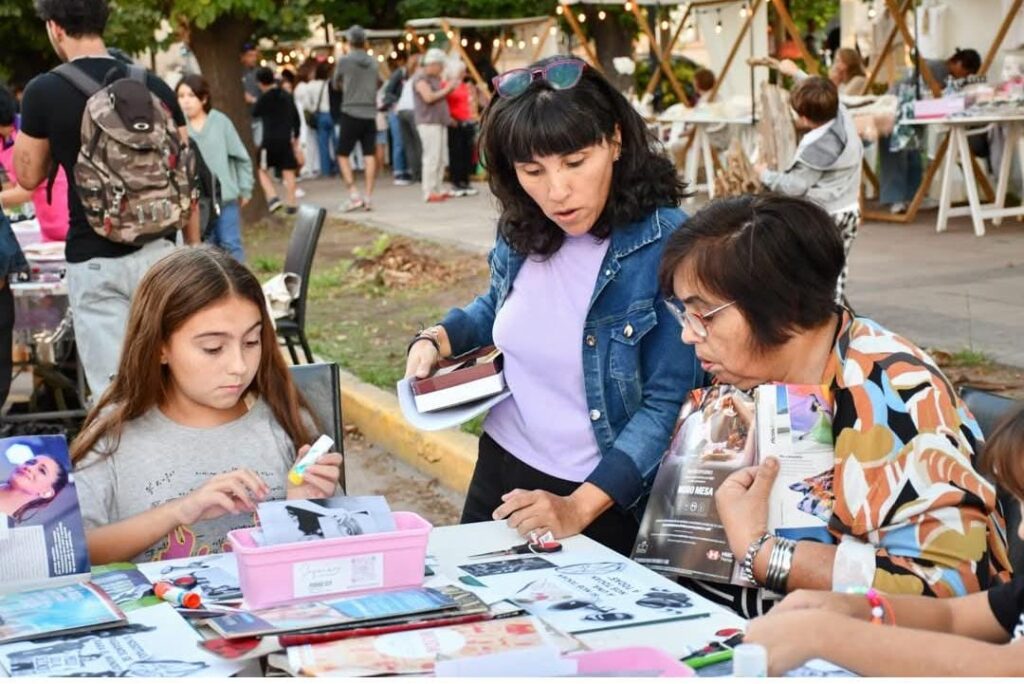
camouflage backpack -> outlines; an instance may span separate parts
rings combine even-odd
[[[137,246],[174,233],[186,225],[195,193],[195,172],[190,149],[183,144],[170,111],[147,87],[145,69],[132,65],[127,67],[130,75],[102,85],[71,62],[52,70],[86,95],[87,101],[81,124],[81,147],[73,172],[74,182],[88,221],[95,232],[114,242]]]

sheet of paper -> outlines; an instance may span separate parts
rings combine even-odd
[[[407,422],[417,429],[427,431],[434,431],[456,427],[483,413],[510,396],[511,392],[507,390],[492,397],[450,408],[421,414],[416,408],[410,379],[402,379],[397,384],[397,392],[401,411]]]
[[[258,513],[263,541],[268,545],[323,539],[330,539],[374,533],[389,532],[396,529],[393,517],[385,498],[381,496],[339,496],[327,499],[320,499],[272,501],[259,504]]]
[[[19,642],[0,647],[0,665],[13,677],[52,677],[69,676],[114,677],[227,677],[241,670],[245,664],[226,661],[203,650],[198,645],[199,635],[168,603],[135,610],[129,616],[129,625],[70,636]]]
[[[145,575],[150,582],[167,581],[189,590],[198,592],[204,600],[215,601],[222,601],[242,598],[242,594],[239,584],[239,576],[236,558],[233,553],[223,553],[138,564],[137,569]]]

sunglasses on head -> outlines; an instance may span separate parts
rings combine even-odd
[[[553,90],[564,90],[574,87],[580,80],[586,63],[578,59],[559,59],[539,68],[519,68],[510,70],[493,78],[492,82],[498,94],[504,97],[515,97],[522,94],[536,80],[543,80],[549,84]]]

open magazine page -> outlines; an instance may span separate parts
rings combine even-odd
[[[55,586],[88,579],[89,563],[85,542],[84,527],[65,437],[57,435],[11,437],[0,440],[0,594],[47,586]]]
[[[736,470],[755,463],[754,434],[754,404],[749,395],[732,386],[719,385],[692,391],[682,408],[676,430],[659,468],[632,555],[635,561],[657,571],[708,580],[728,582],[733,576],[733,557],[714,503],[715,493],[724,480]]]
[[[827,528],[834,504],[833,483],[834,457],[832,423],[833,401],[828,388],[823,386],[774,384],[759,387],[756,394],[759,461],[772,457],[779,459],[780,469],[769,498],[768,528],[771,533],[796,540],[805,539],[835,543]]]

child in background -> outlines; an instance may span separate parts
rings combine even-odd
[[[983,592],[959,598],[942,599],[905,596],[884,596],[882,620],[872,616],[872,603],[864,596],[817,591],[796,591],[785,598],[771,613],[750,623],[745,641],[761,644],[768,649],[770,675],[778,676],[813,658],[822,658],[865,676],[1014,676],[1024,676],[1024,613],[1024,576],[1016,575],[1012,581]],[[983,461],[999,482],[1024,508],[1024,407],[1020,406],[995,429],[984,450]],[[1024,540],[1024,524],[1016,533]],[[874,621],[896,625],[882,627]]]
[[[256,503],[267,499],[332,497],[340,474],[341,454],[326,454],[307,470],[304,484],[289,487],[286,473],[315,436],[309,416],[281,356],[259,282],[246,267],[216,248],[206,246],[177,250],[157,262],[144,277],[132,302],[118,374],[88,416],[71,449],[92,563],[161,560],[226,551],[225,538],[230,530],[252,525]]]
[[[849,255],[860,221],[859,195],[863,154],[863,147],[850,114],[840,101],[837,86],[826,78],[808,76],[790,60],[776,61],[769,58],[766,63],[799,82],[790,95],[790,102],[798,117],[797,125],[806,131],[785,171],[770,171],[763,162],[755,167],[763,184],[770,190],[793,196],[804,197],[819,204],[830,214],[843,239],[846,263],[837,283],[836,302],[843,302],[845,285],[848,277]]]
[[[296,174],[300,166],[299,158],[302,154],[298,149],[302,121],[292,95],[277,85],[273,71],[267,67],[260,67],[256,72],[256,80],[262,94],[253,106],[252,117],[262,121],[262,142],[260,148],[261,161],[259,165],[258,178],[267,200],[269,210],[274,213],[283,207],[268,170],[276,169],[282,178],[286,193],[286,213],[296,214]]]

